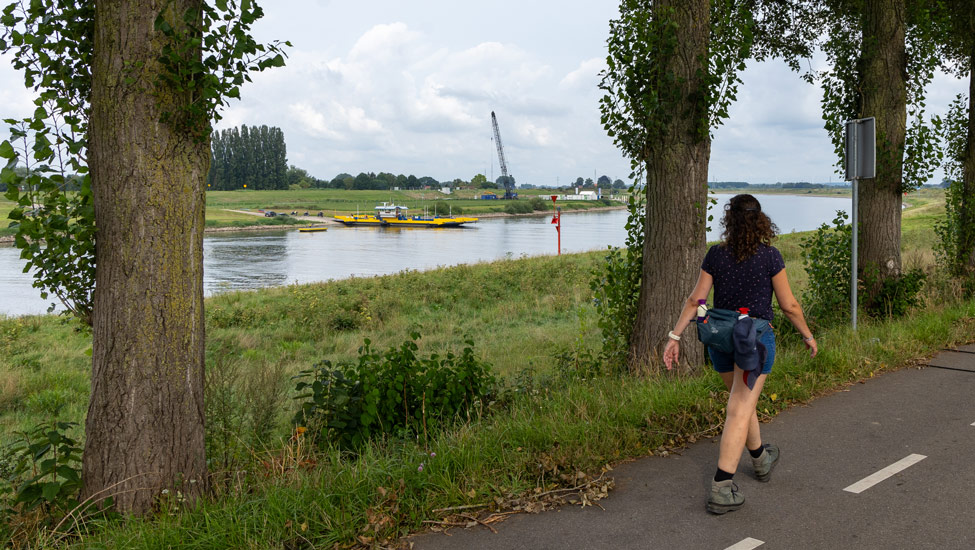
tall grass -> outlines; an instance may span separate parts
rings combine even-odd
[[[719,432],[726,394],[719,379],[709,372],[697,371],[688,374],[645,379],[602,377],[586,380],[566,378],[560,383],[537,387],[500,414],[458,425],[423,446],[414,441],[390,440],[376,442],[355,456],[328,450],[314,454],[315,465],[303,468],[302,451],[294,441],[286,443],[285,450],[267,455],[247,484],[231,488],[193,510],[103,526],[83,541],[88,548],[193,548],[327,546],[367,541],[390,540],[421,528],[423,520],[444,517],[436,508],[482,504],[489,510],[495,503],[566,483],[561,474],[583,471],[595,476],[605,464],[666,451],[691,440]],[[950,308],[939,308],[896,323],[864,323],[856,334],[844,327],[819,334],[822,354],[810,361],[798,341],[783,341],[759,407],[763,418],[863,378],[868,378],[951,344],[970,340],[975,304],[970,303]]]

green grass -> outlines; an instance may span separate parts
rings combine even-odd
[[[698,370],[689,374],[642,379],[603,377],[592,380],[573,380],[546,388],[520,400],[502,414],[464,424],[432,440],[427,447],[404,441],[377,443],[355,456],[328,451],[314,455],[318,465],[309,469],[294,468],[305,455],[293,444],[265,460],[265,469],[244,488],[229,491],[191,511],[109,525],[83,541],[86,548],[165,548],[286,547],[306,541],[317,548],[353,542],[360,536],[392,539],[422,528],[423,519],[438,519],[447,514],[432,511],[442,507],[489,503],[531,493],[534,488],[562,484],[558,473],[584,471],[596,475],[604,464],[660,452],[699,437],[716,434],[722,421],[725,393],[717,376]],[[856,334],[845,328],[820,333],[821,355],[815,360],[808,359],[798,342],[783,342],[758,409],[764,418],[857,380],[873,376],[943,347],[970,339],[975,303],[924,312],[897,323],[864,323]],[[386,492],[395,489],[395,501]]]
[[[308,222],[298,220],[291,217],[284,217],[280,216],[272,218],[257,216],[224,210],[208,209],[206,215],[205,227],[209,228],[226,227],[232,228],[239,227],[267,226],[306,225]]]
[[[232,412],[208,410],[208,426],[251,426],[252,409],[271,408],[270,437],[254,442],[246,428],[212,436],[214,441],[233,437],[235,457],[223,464],[211,445],[212,469],[220,480],[227,469],[239,472],[240,483],[217,484],[215,496],[189,511],[174,511],[163,502],[161,514],[150,519],[89,525],[90,533],[75,544],[88,548],[278,548],[309,544],[319,547],[350,544],[363,536],[387,541],[422,528],[422,520],[443,518],[436,508],[485,503],[530,495],[535,488],[564,484],[559,473],[583,471],[595,476],[603,465],[668,449],[719,430],[726,394],[718,378],[704,369],[638,379],[608,375],[583,379],[552,358],[558,352],[597,347],[599,336],[587,281],[604,254],[596,252],[498,262],[221,295],[207,300],[208,408],[216,405],[211,395],[229,396]],[[351,359],[365,337],[381,349],[402,342],[414,326],[422,327],[421,354],[454,347],[468,334],[479,352],[506,380],[505,406],[487,417],[467,419],[426,441],[391,439],[374,443],[355,455],[331,450],[311,451],[291,438],[287,420],[295,409],[290,376],[321,358]],[[937,284],[928,286],[928,307],[896,322],[862,319],[858,333],[844,326],[817,330],[821,354],[811,361],[794,333],[781,329],[775,365],[758,408],[764,417],[953,345],[971,340],[975,303],[944,301]],[[41,316],[0,320],[0,428],[5,438],[56,414],[64,420],[83,420],[87,402],[90,337],[62,319]],[[904,255],[930,268],[931,224],[943,207],[943,194],[925,191],[907,198],[914,206],[904,214]],[[795,290],[806,281],[799,258],[801,233],[778,239]]]

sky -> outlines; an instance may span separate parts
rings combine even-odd
[[[324,180],[341,173],[378,172],[468,180],[480,172],[493,179],[501,175],[490,115],[496,112],[508,168],[518,183],[552,186],[604,174],[627,181],[629,166],[600,125],[598,75],[605,64],[608,21],[616,16],[616,1],[593,0],[463,2],[440,0],[372,0],[364,2],[321,0],[279,0],[262,2],[266,16],[255,24],[254,33],[260,41],[290,40],[287,66],[257,74],[241,90],[242,99],[229,104],[216,128],[264,124],[284,129],[289,162]],[[833,152],[820,115],[820,89],[804,82],[779,61],[749,64],[729,119],[715,130],[709,172],[710,181],[747,181],[753,183],[838,181]],[[32,111],[29,95],[9,63],[0,63],[0,117],[22,116]],[[967,83],[939,74],[929,90],[929,109],[943,109],[957,93],[965,91]]]

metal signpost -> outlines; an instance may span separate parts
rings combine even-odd
[[[558,251],[557,255],[561,256],[561,235],[560,228],[561,208],[556,206],[556,213],[553,217],[551,223],[556,225],[556,228],[558,236],[557,241]],[[558,195],[550,195],[553,202],[553,205],[555,205]]]
[[[851,284],[851,317],[853,330],[857,329],[858,255],[858,180],[863,179],[871,179],[875,177],[876,144],[875,117],[870,117],[846,122],[845,137],[845,164],[846,180],[852,181],[852,242],[851,261],[852,265]]]

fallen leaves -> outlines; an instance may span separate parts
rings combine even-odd
[[[452,528],[471,528],[479,525],[496,532],[492,525],[504,520],[510,515],[524,513],[535,514],[569,504],[575,504],[582,507],[591,506],[599,506],[598,501],[608,497],[609,493],[615,486],[614,478],[605,475],[613,469],[607,464],[598,476],[594,478],[582,471],[558,474],[561,481],[573,484],[566,487],[546,489],[542,487],[536,487],[530,492],[520,495],[495,496],[492,502],[479,505],[470,505],[434,510],[443,512],[455,511],[441,520],[424,520],[434,532],[446,532]],[[474,508],[483,508],[479,515],[472,511],[462,513],[458,510],[470,510]],[[558,470],[554,462],[548,462],[544,465],[550,466],[552,470]]]

